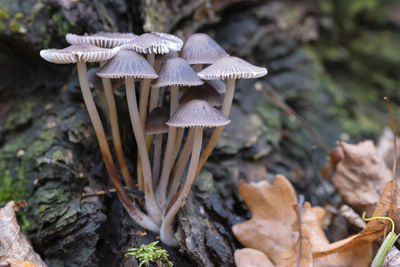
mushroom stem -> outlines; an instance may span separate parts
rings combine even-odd
[[[169,203],[163,214],[163,218],[160,233],[160,237],[163,243],[167,244],[169,246],[177,246],[178,244],[173,234],[173,230],[172,225],[175,216],[179,210],[184,204],[188,196],[193,183],[196,177],[196,171],[198,163],[201,150],[202,139],[203,131],[203,127],[194,127],[194,139],[191,159],[187,176],[185,182],[179,191],[177,192]]]
[[[159,179],[161,162],[162,144],[162,134],[156,134],[154,140],[153,162],[153,185],[157,185]]]
[[[132,126],[137,144],[138,149],[142,164],[143,172],[143,181],[145,196],[146,209],[151,218],[159,225],[161,218],[161,212],[159,207],[154,197],[153,187],[152,182],[152,177],[149,157],[148,156],[144,137],[143,130],[140,120],[138,110],[135,90],[134,79],[132,78],[126,78],[125,80],[127,97],[128,107],[131,120]]]
[[[184,133],[184,128],[178,128],[177,130],[176,139],[174,147],[173,157],[172,158],[172,162],[174,163],[177,156],[179,152],[179,150],[181,146]]]
[[[174,147],[174,146],[176,139],[176,127],[169,127],[167,142],[166,149],[164,156],[163,166],[160,177],[156,192],[160,206],[163,208],[166,203],[166,197],[168,182],[171,170],[173,163],[172,158]]]
[[[201,155],[197,169],[196,173],[196,177],[198,176],[205,163],[209,157],[211,153],[215,147],[224,129],[224,126],[219,127],[215,128],[211,137],[207,145]],[[232,105],[234,95],[235,85],[235,79],[229,79],[227,80],[226,91],[221,111],[226,116],[224,117],[229,118],[229,116]]]
[[[172,85],[171,88],[170,113],[170,118],[175,113],[179,106],[179,87],[176,85]]]
[[[89,87],[89,83],[87,77],[86,66],[86,62],[77,62],[78,76],[83,97],[90,119],[94,128],[107,171],[114,186],[121,202],[128,213],[135,222],[142,227],[156,233],[159,231],[159,227],[151,219],[136,208],[124,190],[118,178],[118,176],[111,154],[107,141],[103,126],[98,113]]]
[[[181,179],[182,179],[188,161],[192,152],[193,142],[193,128],[189,128],[187,136],[185,142],[178,159],[172,171],[171,175],[173,178],[170,182],[167,199],[169,201],[174,195],[177,191],[179,187]]]
[[[112,135],[112,139],[119,166],[120,166],[121,172],[125,182],[129,189],[135,189],[136,187],[131,176],[126,162],[121,143],[119,126],[118,123],[118,116],[114,97],[111,83],[111,79],[102,78],[103,87],[104,89],[107,106]]]
[[[140,85],[141,89],[140,91],[139,108],[139,112],[140,120],[142,127],[144,130],[146,119],[148,102],[150,89],[151,80],[149,79],[145,79],[141,81]],[[138,186],[140,190],[143,190],[143,186],[144,182],[143,181],[142,166],[141,159],[139,153],[138,154],[137,159],[137,163],[138,169],[137,167]],[[152,67],[154,64],[155,55],[153,53],[149,53],[148,55],[147,53],[147,60]],[[146,148],[147,150],[147,145]]]
[[[196,73],[201,71],[203,67],[203,64],[194,64],[194,66],[193,67]]]

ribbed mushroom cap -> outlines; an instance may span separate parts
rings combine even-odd
[[[119,50],[119,48],[110,49],[97,47],[97,46],[89,44],[79,44],[75,45],[72,45],[63,49],[46,49],[40,51],[40,56],[44,59],[50,62],[57,64],[64,64],[77,63],[78,61],[89,62],[96,62],[105,61],[111,59]]]
[[[199,77],[205,80],[213,80],[230,78],[233,79],[241,79],[258,78],[263,76],[267,74],[267,69],[263,67],[258,67],[253,65],[249,63],[244,60],[237,57],[226,57],[220,59],[197,74]]]
[[[133,51],[129,50],[120,50],[115,57],[102,67],[97,74],[98,76],[106,78],[124,78],[128,77],[136,79],[156,79],[158,76],[154,70],[149,64],[143,56]]]
[[[132,33],[105,32],[100,32],[90,35],[79,35],[68,33],[66,37],[67,42],[71,44],[92,44],[100,47],[107,48],[113,48],[122,44],[133,40],[139,37]]]
[[[103,83],[101,77],[98,76],[97,73],[98,72],[100,68],[98,67],[94,68],[92,68],[87,71],[87,74],[89,82],[90,87],[95,89],[98,90],[104,90],[103,87]],[[117,88],[123,84],[125,80],[121,79],[111,79],[111,83],[112,87],[113,90]]]
[[[163,108],[159,107],[157,107],[152,110],[149,114],[147,119],[146,130],[146,134],[158,134],[167,133],[169,128],[166,124],[169,118],[170,114],[168,111]]]
[[[210,104],[203,100],[193,100],[180,107],[172,117],[166,124],[172,127],[179,127],[183,128],[190,127],[212,127],[225,126],[231,121],[225,117],[221,112],[210,105]]]
[[[134,40],[130,42],[124,44],[122,47],[126,49],[130,49],[138,52],[148,54],[146,53],[163,54],[168,53],[172,51],[180,51],[183,45],[183,41],[179,38],[171,34],[163,33],[153,32],[151,33],[144,33]]]
[[[183,47],[181,54],[184,59],[190,64],[211,64],[223,57],[229,56],[221,46],[209,36],[203,33],[197,33],[190,36]]]
[[[210,105],[215,106],[221,106],[223,101],[221,96],[213,87],[206,83],[202,85],[197,87],[188,87],[180,99],[179,104],[183,105],[189,102],[189,101],[198,99],[199,100],[203,100],[209,103]]]
[[[156,88],[160,87],[176,85],[191,86],[195,86],[203,84],[203,82],[196,73],[190,66],[183,58],[175,57],[177,58],[171,58],[164,62],[159,74],[159,78],[157,80],[152,86]]]
[[[211,86],[220,94],[224,94],[226,91],[226,85],[223,81],[219,80],[205,80],[205,82]]]

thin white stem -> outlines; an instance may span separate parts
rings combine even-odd
[[[125,158],[122,147],[119,127],[117,110],[112,88],[111,81],[110,79],[102,78],[102,81],[107,103],[109,118],[111,129],[112,135],[112,139],[116,154],[118,163],[120,167],[122,175],[127,186],[131,189],[135,189],[135,185],[129,171]]]
[[[127,97],[128,107],[132,125],[140,157],[141,157],[143,173],[143,180],[145,196],[146,209],[148,213],[155,222],[159,224],[161,220],[161,212],[159,207],[155,199],[153,190],[151,169],[150,162],[147,152],[143,131],[138,112],[134,81],[132,78],[126,78],[125,80]]]
[[[207,145],[202,153],[200,158],[199,163],[196,174],[197,177],[205,163],[211,154],[211,153],[215,147],[224,129],[224,125],[220,127],[215,128],[211,137]],[[221,110],[225,117],[229,118],[230,112],[232,105],[234,95],[235,83],[235,79],[228,79],[227,81],[226,92],[224,97],[222,109]]]
[[[179,150],[181,146],[185,128],[178,128],[177,131],[175,144],[174,149],[173,158],[173,162],[175,162],[175,160],[179,152]]]
[[[162,134],[156,134],[154,140],[153,162],[153,184],[154,186],[157,185],[159,179],[161,162],[162,144]]]
[[[179,106],[179,87],[175,85],[173,86],[171,86],[171,95],[170,112],[170,118],[175,113]]]
[[[192,153],[193,143],[193,128],[189,128],[187,136],[184,145],[172,171],[172,175],[171,175],[173,178],[170,183],[168,190],[167,200],[170,201],[173,196],[174,196],[178,189],[185,170],[191,154]]]
[[[176,138],[176,128],[174,127],[169,127],[167,142],[166,149],[164,156],[163,165],[159,182],[156,192],[160,206],[161,207],[163,208],[166,203],[166,197],[168,182],[173,163],[172,160],[173,151]]]
[[[132,219],[139,225],[144,228],[156,233],[159,231],[159,227],[148,216],[144,214],[138,209],[134,205],[127,195],[119,181],[118,176],[111,154],[107,141],[103,126],[97,111],[89,86],[89,82],[87,78],[86,66],[86,62],[77,62],[78,71],[78,75],[83,97],[87,109],[99,143],[100,148],[105,164],[108,173],[117,193],[118,197]]]
[[[175,216],[179,210],[184,204],[190,192],[192,185],[195,180],[196,176],[196,171],[201,150],[202,139],[203,131],[203,127],[195,127],[194,134],[194,139],[191,159],[190,163],[187,177],[185,182],[181,188],[178,192],[172,199],[165,210],[163,216],[161,228],[160,233],[160,237],[163,243],[167,244],[169,246],[177,246],[178,244],[173,234],[173,223]]]

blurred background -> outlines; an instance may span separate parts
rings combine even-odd
[[[70,32],[78,34],[112,31],[140,33],[151,31],[168,32],[178,35],[184,40],[194,32],[207,32],[231,55],[241,57],[255,65],[267,67],[269,74],[260,80],[239,80],[231,116],[232,122],[227,128],[215,151],[195,185],[195,190],[181,214],[189,220],[179,222],[185,244],[180,251],[169,251],[177,266],[228,266],[233,265],[232,252],[239,245],[232,235],[231,226],[250,215],[237,192],[238,181],[272,180],[276,173],[285,174],[312,205],[334,204],[338,197],[331,185],[319,176],[327,154],[339,140],[355,142],[369,138],[376,140],[390,121],[383,97],[388,96],[396,104],[400,103],[399,91],[400,79],[400,2],[393,0],[272,0],[268,1],[246,0],[151,0],[147,1],[133,0],[0,0],[0,206],[12,199],[26,199],[29,205],[20,216],[21,224],[37,250],[50,266],[132,266],[122,257],[126,249],[155,239],[153,235],[139,236],[114,196],[81,199],[81,192],[93,192],[110,187],[96,142],[81,97],[74,66],[48,64],[38,56],[43,48],[62,48],[66,46],[65,34]],[[130,167],[135,170],[135,149],[122,92],[117,98],[124,128],[123,138],[131,160]],[[394,109],[395,119],[400,118],[397,104]]]

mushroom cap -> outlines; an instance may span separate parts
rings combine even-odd
[[[189,127],[214,127],[225,126],[231,121],[225,117],[223,113],[211,106],[210,104],[203,100],[192,100],[179,108],[169,121],[165,124],[169,125],[167,126],[184,128]]]
[[[199,78],[197,74],[183,58],[175,57],[176,58],[171,58],[164,62],[159,74],[159,78],[157,80],[152,86],[156,88],[175,85],[177,86],[181,85],[186,86],[195,86],[203,84],[203,81]]]
[[[189,37],[182,49],[181,56],[190,64],[211,64],[223,57],[229,56],[223,48],[214,40],[208,35],[203,33],[195,33]]]
[[[189,101],[197,99],[207,101],[210,105],[215,106],[222,106],[222,102],[223,102],[221,95],[211,86],[206,83],[198,87],[188,87],[180,99],[179,104],[183,105],[189,102]]]
[[[90,87],[95,89],[98,90],[104,90],[103,85],[102,78],[97,75],[97,71],[98,72],[100,68],[99,67],[95,67],[88,70],[87,73],[88,78]],[[122,79],[111,79],[111,81],[112,89],[114,90],[119,87],[124,83],[124,80]]]
[[[102,67],[97,74],[98,76],[106,78],[128,78],[126,77],[137,79],[156,79],[158,76],[154,70],[142,55],[130,50],[120,50],[115,57]]]
[[[105,48],[113,48],[119,46],[124,43],[131,41],[139,37],[135,34],[131,33],[105,32],[100,32],[90,35],[78,35],[70,33],[67,34],[66,37],[67,42],[71,44],[90,44]]]
[[[198,75],[201,78],[205,80],[214,80],[230,78],[231,79],[241,79],[258,78],[263,76],[267,74],[267,69],[263,67],[258,67],[251,64],[240,58],[236,57],[225,57],[220,59],[211,65],[199,72]]]
[[[78,61],[91,62],[96,62],[105,61],[111,59],[119,50],[119,48],[108,49],[106,48],[101,48],[94,45],[88,44],[75,44],[67,47],[63,49],[46,49],[40,51],[40,56],[44,59],[50,62],[57,64],[64,64],[77,63]]]
[[[205,80],[205,84],[206,83],[211,86],[220,94],[224,94],[226,91],[226,85],[223,81],[219,80]]]
[[[170,114],[168,111],[161,107],[155,107],[149,114],[147,119],[146,130],[146,134],[160,134],[167,133],[169,128],[166,124],[169,118]]]
[[[183,41],[179,38],[171,34],[163,33],[153,32],[151,33],[144,33],[134,40],[124,44],[122,47],[125,49],[129,49],[141,53],[146,53],[163,54],[168,53],[171,51],[180,51],[183,45]]]

